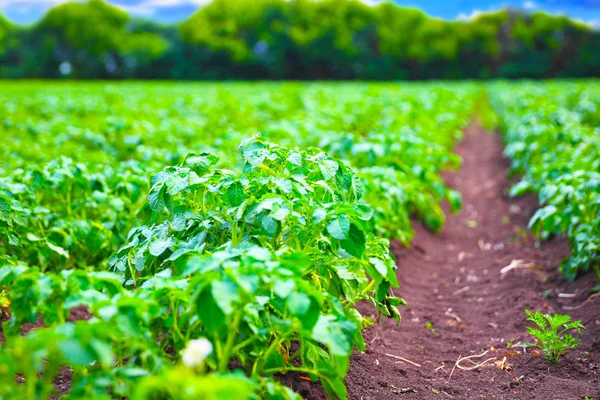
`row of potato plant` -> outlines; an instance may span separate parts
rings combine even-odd
[[[84,163],[91,172],[104,172],[90,165],[118,167],[124,161],[139,163],[149,172],[180,163],[187,154],[202,149],[218,156],[223,166],[236,170],[238,161],[233,150],[245,138],[261,132],[266,139],[284,146],[305,148],[318,147],[350,164],[373,190],[368,190],[380,235],[397,238],[407,246],[413,235],[410,219],[414,215],[436,231],[442,226],[445,217],[438,203],[445,198],[457,207],[460,202],[457,194],[447,189],[438,175],[441,169],[458,166],[459,160],[450,150],[471,116],[474,100],[481,89],[477,85],[466,83],[425,84],[295,83],[258,83],[171,84],[128,83],[117,85],[93,83],[85,84],[22,83],[6,83],[7,90],[0,94],[0,131],[7,140],[0,146],[8,155],[6,164],[0,166],[0,174],[5,175],[17,168],[29,169],[31,165],[42,165],[59,157],[69,157],[76,163]]]
[[[40,268],[30,268],[13,257],[0,271],[5,298],[10,302],[10,318],[2,325],[7,344],[0,352],[6,372],[5,396],[44,397],[53,392],[52,382],[62,367],[70,366],[74,385],[69,395],[102,398],[112,395],[130,396],[145,386],[142,377],[153,375],[178,358],[190,339],[207,338],[216,351],[207,357],[203,373],[227,374],[233,361],[254,383],[248,386],[247,395],[293,397],[292,392],[266,377],[293,370],[320,380],[328,396],[346,398],[344,379],[353,347],[364,351],[361,329],[373,322],[353,308],[358,300],[370,300],[384,316],[400,318],[397,306],[405,303],[390,293],[391,286],[397,287],[394,258],[389,251],[389,241],[373,235],[372,210],[362,202],[363,184],[348,166],[318,150],[290,150],[252,138],[241,145],[244,162],[243,173],[213,168],[218,158],[208,153],[188,155],[180,166],[168,167],[152,176],[149,197],[142,210],[148,224],[131,229],[126,243],[109,262],[114,272],[85,272],[66,268],[60,272],[45,272]],[[68,322],[71,309],[86,305],[92,318],[86,321]],[[24,338],[19,337],[22,324],[35,322],[40,318],[44,326]],[[18,373],[26,380],[22,386],[13,381]]]
[[[397,286],[395,260],[389,249],[390,236],[408,244],[412,235],[410,216],[418,217],[436,231],[444,221],[439,202],[446,198],[456,210],[461,196],[445,187],[438,172],[460,162],[450,149],[467,120],[477,90],[457,85],[457,93],[424,85],[400,91],[393,85],[376,85],[368,89],[354,85],[198,85],[207,92],[200,97],[184,85],[167,91],[161,86],[130,84],[137,94],[125,95],[112,86],[61,86],[39,92],[24,84],[18,96],[5,94],[3,131],[10,140],[1,144],[9,155],[0,180],[1,302],[8,314],[2,326],[5,342],[0,348],[1,398],[45,398],[51,394],[72,398],[232,398],[298,398],[274,377],[293,372],[319,381],[330,398],[346,398],[344,381],[352,351],[366,349],[360,331],[374,322],[354,307],[360,300],[372,303],[379,315],[400,319],[397,307],[405,302],[390,291]],[[68,393],[54,385],[66,379],[72,383]],[[236,89],[240,96],[231,96],[228,89]]]
[[[521,175],[520,181],[511,188],[510,194],[514,196],[528,192],[537,193],[541,207],[530,220],[530,226],[535,235],[545,239],[554,234],[567,234],[571,247],[571,255],[561,263],[561,271],[567,279],[574,279],[580,274],[593,269],[600,279],[600,158],[597,153],[600,143],[600,85],[595,82],[550,82],[543,84],[523,83],[519,85],[511,84],[496,84],[490,87],[490,98],[500,120],[506,143],[505,153],[511,160],[511,173]]]

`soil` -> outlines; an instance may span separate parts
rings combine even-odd
[[[409,251],[396,242],[391,245],[399,266],[398,277],[402,287],[395,292],[410,304],[402,311],[403,321],[398,327],[393,320],[384,320],[364,332],[369,349],[364,353],[354,353],[346,381],[350,399],[370,400],[399,399],[571,399],[600,398],[600,297],[589,297],[590,290],[598,283],[592,273],[573,282],[566,282],[558,273],[559,262],[570,254],[568,245],[562,237],[540,243],[527,232],[527,221],[539,206],[534,196],[510,200],[506,194],[510,184],[506,176],[509,163],[502,155],[502,144],[499,136],[488,133],[474,124],[466,129],[464,140],[456,146],[456,151],[463,159],[462,169],[445,175],[446,183],[463,194],[464,207],[458,215],[449,215],[441,234],[432,234],[419,224],[415,224],[416,235]],[[581,345],[564,356],[557,366],[545,360],[539,351],[521,348],[518,344],[534,341],[526,332],[525,308],[549,313],[567,313],[587,326],[581,337]],[[324,398],[322,390],[314,385],[296,380],[292,387],[307,399]],[[371,315],[374,310],[368,305],[361,305],[362,314]],[[504,274],[499,271],[512,264],[527,267],[512,269]],[[478,356],[458,363],[459,357]],[[478,368],[473,362],[486,363]]]

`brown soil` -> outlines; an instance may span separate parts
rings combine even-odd
[[[508,162],[502,155],[502,145],[499,136],[489,134],[477,126],[471,126],[455,151],[465,159],[462,168],[455,173],[446,175],[447,184],[463,193],[464,206],[460,214],[449,216],[442,232],[436,236],[417,224],[411,250],[405,250],[398,242],[391,246],[398,260],[400,289],[395,292],[408,301],[409,307],[402,311],[403,320],[398,328],[392,320],[384,320],[364,333],[369,348],[364,354],[354,353],[346,381],[350,399],[370,400],[396,399],[571,399],[600,398],[600,298],[593,298],[584,304],[597,280],[591,274],[572,282],[565,282],[557,273],[559,262],[569,254],[568,244],[560,238],[540,244],[527,233],[527,221],[538,206],[535,196],[509,200],[506,193],[510,185],[506,177]],[[524,349],[516,344],[533,341],[526,331],[525,308],[551,313],[567,313],[582,321],[587,328],[581,336],[581,346],[568,353],[557,366],[544,359],[539,352]],[[470,359],[479,363],[491,358],[485,366],[469,370],[454,367],[458,358],[480,354],[487,350],[486,356]],[[322,391],[310,384],[296,381],[294,388],[306,398],[323,398]],[[532,268],[513,269],[502,276],[500,270],[514,260],[532,263]],[[492,361],[505,358],[507,366],[502,369]],[[374,312],[365,304],[360,310],[368,315]],[[464,367],[476,366],[466,359],[459,364]]]

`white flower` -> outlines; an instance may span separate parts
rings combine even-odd
[[[213,347],[210,341],[205,338],[201,338],[190,341],[186,347],[181,353],[182,360],[183,364],[189,367],[196,367],[200,365],[204,360],[208,356],[212,353]]]

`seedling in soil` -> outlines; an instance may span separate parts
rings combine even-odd
[[[425,325],[425,329],[429,331],[434,335],[436,336],[440,334],[433,328],[433,324],[431,322],[427,322]]]
[[[559,358],[566,350],[575,348],[581,342],[566,332],[575,329],[580,334],[585,327],[581,324],[581,320],[571,322],[571,316],[556,314],[552,316],[548,314],[543,314],[538,311],[533,314],[529,309],[524,310],[528,316],[527,320],[535,323],[540,329],[531,327],[527,327],[528,332],[538,340],[535,344],[529,343],[524,344],[525,347],[538,347],[543,351],[545,358],[556,364],[559,362]]]

